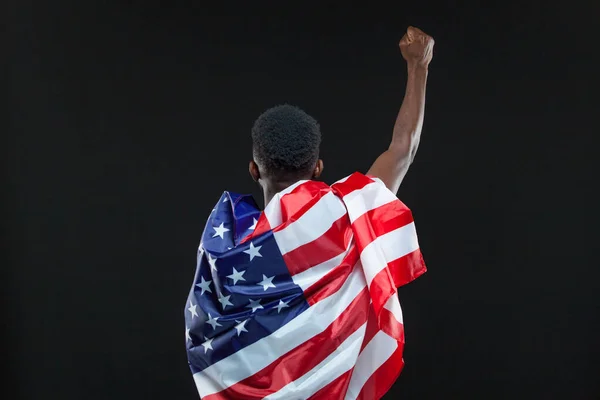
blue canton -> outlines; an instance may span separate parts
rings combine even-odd
[[[185,312],[187,354],[192,373],[198,372],[270,334],[286,324],[308,308],[302,289],[293,282],[271,231],[240,244],[243,239],[253,232],[261,213],[252,196],[225,192],[211,213],[204,230],[198,252],[196,274],[187,302]]]

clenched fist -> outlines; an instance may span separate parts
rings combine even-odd
[[[432,59],[434,43],[434,39],[419,29],[411,26],[409,26],[406,33],[400,41],[399,45],[402,55],[409,65],[414,65],[423,67],[427,67]]]

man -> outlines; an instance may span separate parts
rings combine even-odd
[[[258,118],[252,129],[253,159],[248,167],[251,175],[263,188],[265,208],[262,212],[250,197],[224,192],[208,219],[198,251],[198,263],[193,285],[186,303],[186,345],[189,363],[200,396],[204,399],[276,399],[379,399],[388,391],[403,367],[404,336],[402,315],[396,289],[426,272],[410,211],[395,195],[416,153],[423,122],[426,80],[433,49],[433,39],[418,29],[410,26],[400,42],[400,49],[409,69],[405,97],[395,124],[390,147],[378,157],[366,175],[355,173],[330,186],[318,181],[324,163],[319,159],[320,131],[318,123],[302,110],[287,104],[269,109]]]

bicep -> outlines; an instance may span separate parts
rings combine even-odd
[[[401,152],[390,149],[380,155],[373,164],[367,173],[369,175],[379,178],[386,186],[389,190],[396,194],[404,177],[409,169],[411,157],[404,152]]]

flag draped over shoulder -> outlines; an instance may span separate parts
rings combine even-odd
[[[225,192],[208,219],[198,251],[196,274],[185,309],[187,355],[195,383],[202,399],[379,399],[388,391],[402,369],[404,340],[403,319],[396,289],[426,272],[411,212],[379,179],[355,173],[331,186],[316,181],[300,181],[276,195],[262,213],[251,197]]]

